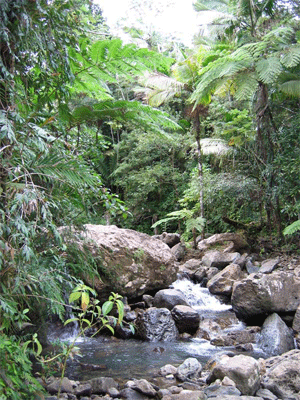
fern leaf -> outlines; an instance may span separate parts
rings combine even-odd
[[[289,80],[291,81],[284,82],[284,83],[280,85],[280,90],[287,95],[291,97],[300,97],[300,80]]]
[[[289,225],[283,230],[283,234],[286,235],[291,235],[298,231],[300,231],[300,220],[298,220]]]
[[[273,83],[277,79],[280,74],[282,70],[282,67],[280,61],[277,57],[272,56],[266,59],[261,59],[257,62],[256,66],[256,70],[259,78],[263,83],[268,84]]]
[[[300,64],[300,47],[299,45],[296,45],[289,47],[284,55],[282,56],[281,61],[284,66],[288,68],[291,68],[296,66]]]

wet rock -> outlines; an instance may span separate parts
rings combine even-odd
[[[108,395],[113,398],[118,398],[120,394],[119,390],[113,387],[111,388],[109,388],[108,391]]]
[[[200,267],[193,273],[192,278],[196,282],[200,283],[204,280],[203,279],[207,277],[207,267]]]
[[[212,369],[210,375],[207,380],[207,383],[211,383],[218,379],[222,379],[226,376],[235,382],[237,389],[244,395],[248,395],[253,396],[260,386],[260,370],[258,361],[251,357],[244,355],[238,355],[233,357],[229,357],[224,354],[215,364]]]
[[[228,296],[230,296],[232,292],[233,283],[238,280],[241,280],[244,276],[239,265],[237,264],[230,264],[215,275],[207,283],[207,287],[212,294],[218,294]]]
[[[129,400],[148,400],[149,398],[149,397],[133,389],[129,388],[126,388],[120,391],[120,397]]]
[[[163,400],[206,400],[207,398],[203,391],[198,391],[184,390],[177,394],[166,395],[161,399]]]
[[[202,264],[210,268],[211,267],[215,267],[219,269],[222,269],[228,265],[236,262],[241,257],[240,253],[235,252],[233,253],[225,253],[215,250],[211,251],[206,252],[202,259]]]
[[[75,389],[75,395],[78,396],[90,396],[92,391],[92,387],[90,383],[81,383],[83,384],[79,384]]]
[[[92,393],[95,394],[106,394],[110,388],[114,388],[118,389],[118,384],[113,378],[107,377],[97,377],[99,378],[94,378],[86,382],[90,384],[92,388]]]
[[[130,388],[149,397],[155,397],[157,393],[157,392],[149,382],[145,379],[142,379],[138,380],[129,381],[126,383],[126,387]]]
[[[220,397],[224,398],[224,396],[240,396],[241,392],[234,386],[224,386],[220,384],[212,384],[205,389],[204,392],[206,394],[207,398]]]
[[[253,274],[242,280],[234,283],[231,300],[233,309],[239,319],[249,321],[255,317],[267,315],[272,313],[289,312],[295,312],[300,302],[300,280],[295,274],[280,271],[269,274]]]
[[[294,349],[294,340],[292,331],[291,331],[280,317],[275,313],[267,317],[263,325],[258,343],[258,345],[268,357],[282,354],[290,350]]]
[[[196,332],[199,326],[200,318],[200,317],[197,311],[192,308],[193,307],[182,305],[177,305],[172,309],[171,313],[180,334],[181,333],[186,332],[192,334]]]
[[[159,291],[155,294],[153,302],[153,306],[159,308],[166,308],[170,310],[172,310],[174,306],[179,305],[183,305],[188,306],[188,304],[187,300],[182,292],[178,290],[174,289],[164,289]]]
[[[177,373],[177,368],[174,366],[170,364],[168,364],[160,368],[160,375],[165,376],[172,374],[173,375]]]
[[[61,389],[61,393],[72,393],[74,392],[73,387],[73,383],[66,377],[64,377],[61,381],[61,378],[54,378],[52,382],[51,383],[47,385],[46,389],[50,394],[54,394],[58,393],[60,387]]]
[[[201,375],[202,367],[199,361],[195,358],[190,357],[185,360],[177,369],[177,371],[176,376],[178,380],[183,381],[187,380],[188,379],[196,379]]]
[[[147,308],[149,308],[153,306],[153,296],[146,294],[142,296],[142,298],[144,302],[145,303]]]
[[[151,341],[170,341],[174,340],[178,337],[179,333],[174,321],[171,315],[171,312],[166,308],[157,308],[153,307],[148,309],[144,312],[140,312],[136,320],[136,332],[137,336],[144,340]]]
[[[124,320],[128,322],[131,322],[135,320],[137,316],[135,311],[129,311],[129,313],[128,311],[124,317]]]
[[[266,362],[266,372],[262,380],[262,387],[269,390],[280,399],[288,399],[299,400],[300,386],[300,350],[292,350],[282,355],[269,358]]]

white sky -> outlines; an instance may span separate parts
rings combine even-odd
[[[166,10],[162,10],[157,16],[153,17],[151,21],[144,21],[148,25],[152,24],[155,30],[165,34],[173,34],[183,42],[190,46],[193,35],[199,31],[199,14],[194,11],[192,5],[195,0],[172,0],[173,5],[168,7]],[[103,15],[106,19],[109,26],[113,28],[121,18],[130,16],[129,10],[130,0],[93,0],[99,4],[103,11]],[[153,6],[158,5],[160,0],[152,0]],[[130,22],[129,18],[127,22],[130,26]],[[167,0],[165,4],[169,4]]]

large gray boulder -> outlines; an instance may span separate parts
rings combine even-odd
[[[192,334],[196,333],[197,330],[199,326],[200,321],[200,317],[197,311],[192,308],[193,307],[182,305],[177,305],[172,309],[171,313],[173,318],[180,333],[186,332]]]
[[[229,296],[231,295],[234,282],[238,280],[241,280],[244,276],[239,265],[232,263],[219,272],[210,279],[207,283],[207,287],[212,294],[217,294]]]
[[[237,388],[243,395],[253,396],[260,387],[260,369],[258,361],[251,357],[243,355],[239,355],[232,357],[224,355],[217,361],[212,370],[210,375],[207,380],[207,383],[211,383],[218,379],[222,379],[227,376],[229,378],[234,382]]]
[[[294,400],[300,400],[300,350],[292,350],[282,355],[270,358],[266,362],[266,372],[262,379],[262,387],[268,389],[280,399],[287,400],[287,399]]]
[[[99,295],[104,298],[112,291],[131,298],[141,296],[147,291],[158,290],[166,287],[176,280],[178,267],[174,265],[174,256],[167,244],[146,234],[127,229],[122,229],[112,225],[109,226],[88,224],[84,226],[84,231],[78,232],[74,231],[69,240],[73,243],[77,243],[79,249],[83,249],[83,244],[87,244],[91,253],[97,261],[97,263],[102,280],[95,278],[91,279],[86,276],[81,276],[89,285],[94,286]],[[62,229],[62,232],[67,233],[66,229]],[[100,272],[105,270],[105,274]]]
[[[238,318],[244,320],[249,320],[254,317],[268,315],[272,313],[278,313],[295,312],[300,302],[300,281],[299,277],[292,273],[280,271],[269,274],[252,274],[240,281],[234,283],[231,298],[232,307]]]
[[[177,305],[183,305],[188,306],[188,302],[186,298],[182,292],[178,290],[174,289],[165,289],[158,291],[155,295],[153,301],[153,306],[159,308],[166,308],[170,310],[171,310]]]
[[[240,253],[236,252],[232,253],[221,252],[216,250],[212,250],[205,253],[205,254],[202,258],[202,263],[207,267],[215,267],[219,269],[222,269],[228,265],[232,263],[237,263],[237,262],[241,257]]]
[[[172,341],[177,339],[179,334],[177,328],[169,310],[166,308],[158,308],[152,307],[143,312],[139,312],[135,323],[137,336],[142,339],[148,341]]]
[[[266,319],[263,325],[258,343],[258,345],[263,351],[267,357],[270,357],[283,354],[284,353],[295,348],[294,341],[293,332],[287,326],[283,320],[275,312],[268,317]]]

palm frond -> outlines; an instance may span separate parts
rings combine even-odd
[[[76,159],[68,159],[64,158],[57,152],[51,151],[48,153],[36,158],[31,162],[29,170],[34,178],[36,176],[40,179],[47,182],[56,181],[71,186],[77,187],[82,187],[98,185],[100,181],[99,176],[95,175],[92,169],[83,162]]]

